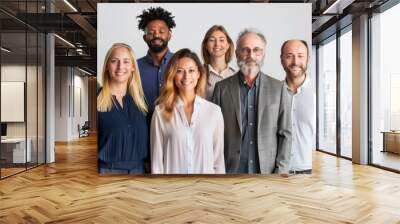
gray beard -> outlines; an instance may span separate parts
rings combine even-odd
[[[239,68],[243,75],[248,76],[255,76],[260,72],[262,65],[262,61],[261,63],[257,63],[257,66],[253,67],[247,66],[245,61],[239,61],[238,64]]]
[[[241,71],[243,75],[248,76],[255,76],[259,73],[260,69],[257,65],[257,67],[250,68],[252,67],[245,66],[241,66],[240,68],[240,72]]]

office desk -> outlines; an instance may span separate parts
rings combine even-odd
[[[20,163],[31,162],[31,145],[32,143],[30,138],[29,137],[25,143],[25,138],[7,138],[5,139],[1,139],[1,157],[7,161],[5,162],[14,163]],[[28,143],[26,148],[26,152],[25,153],[25,148],[26,142]]]
[[[383,134],[383,152],[390,152],[400,154],[400,132],[398,131],[394,132],[390,131],[385,131],[387,132],[382,132]]]

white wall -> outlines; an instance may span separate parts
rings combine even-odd
[[[36,66],[28,66],[17,64],[6,64],[1,66],[1,81],[11,81],[26,82],[25,78],[27,70],[28,74],[36,73]],[[26,122],[7,122],[7,137],[25,137],[25,127]],[[27,99],[27,103],[36,102],[36,88],[28,88]],[[28,113],[27,118],[29,122],[36,121],[36,114]],[[28,138],[30,132],[31,134],[30,128],[36,130],[36,125],[30,124],[28,127]],[[36,81],[33,83],[30,79],[30,85],[36,85]],[[11,108],[1,108],[1,110],[7,110]],[[37,104],[32,105],[36,108]]]
[[[67,141],[78,138],[78,124],[83,125],[84,122],[88,120],[88,78],[75,68],[69,67],[56,67],[55,100],[55,141]],[[76,105],[81,105],[82,113],[80,113],[79,106]]]
[[[31,154],[33,163],[38,158],[40,163],[44,163],[44,152],[45,148],[44,137],[45,132],[44,129],[45,122],[44,117],[44,87],[42,67],[22,64],[12,64],[3,64],[1,67],[1,81],[26,82],[26,108],[25,105],[25,101],[21,113],[26,113],[26,120],[23,122],[7,122],[7,137],[12,138],[25,138],[25,134],[30,141]],[[9,107],[1,108],[1,110],[13,110]],[[39,155],[37,158],[37,152]]]
[[[74,94],[74,96],[72,96],[74,100],[73,105],[74,103],[74,107],[72,111],[72,116],[71,125],[72,129],[71,131],[71,135],[75,138],[79,137],[78,129],[77,128],[78,124],[83,125],[85,121],[88,121],[88,80],[87,76],[83,77],[80,75],[84,74],[75,69],[74,72],[74,90],[72,94]],[[79,91],[80,93],[77,92]]]
[[[20,81],[24,82],[26,81],[25,78],[26,73],[25,69],[26,69],[30,70],[34,68],[31,66],[25,67],[25,63],[24,65],[15,64],[1,65],[1,80],[4,81]]]
[[[69,67],[56,67],[55,70],[55,141],[68,141],[68,121],[69,113],[68,115],[69,105],[68,100],[70,99],[69,95],[69,90],[68,90],[70,82],[69,79]]]
[[[169,44],[171,50],[175,51],[186,47],[196,51],[200,57],[201,42],[206,32],[212,25],[219,24],[225,27],[234,41],[235,42],[240,31],[250,27],[259,29],[265,35],[267,40],[266,59],[262,70],[268,74],[279,79],[283,79],[285,74],[280,63],[280,47],[285,40],[294,38],[305,39],[311,47],[311,4],[280,4],[276,3],[272,4],[262,3],[195,3],[152,4],[146,3],[123,3],[119,4],[113,3],[98,3],[97,30],[97,66],[98,74],[101,74],[102,66],[106,52],[114,42],[124,42],[132,46],[138,59],[145,55],[148,49],[146,43],[142,40],[143,32],[138,30],[138,21],[136,17],[141,14],[143,10],[152,7],[160,6],[169,11],[175,16],[175,21],[177,25],[172,31],[172,38]],[[232,60],[231,64],[236,67],[236,61]],[[98,77],[98,82],[101,83],[101,77]]]

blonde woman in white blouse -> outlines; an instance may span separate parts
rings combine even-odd
[[[202,98],[206,82],[206,75],[199,59],[196,54],[188,49],[182,49],[175,53],[170,61],[165,74],[164,85],[152,118],[150,138],[151,152],[151,166],[153,174],[225,174],[224,151],[224,126],[223,119],[220,107]]]

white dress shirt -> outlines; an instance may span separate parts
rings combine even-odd
[[[222,114],[220,107],[196,95],[191,122],[189,124],[184,111],[183,101],[179,97],[173,110],[171,121],[167,122],[164,118],[163,111],[160,106],[156,106],[152,119],[151,126],[150,140],[151,152],[151,165],[153,174],[225,174],[224,151],[224,124]]]
[[[315,92],[310,79],[307,75],[305,80],[302,85],[298,88],[296,93],[290,90],[285,80],[283,81],[288,94],[292,97],[291,109],[292,121],[292,145],[291,166],[290,170],[297,171],[312,169],[312,152],[315,148],[316,130],[316,99]]]
[[[208,80],[206,86],[206,97],[204,97],[208,100],[212,100],[210,99],[212,98],[215,86],[216,83],[226,78],[231,76],[236,73],[235,69],[232,67],[228,65],[228,67],[224,70],[219,73],[210,65],[208,65],[208,69],[209,73]]]

